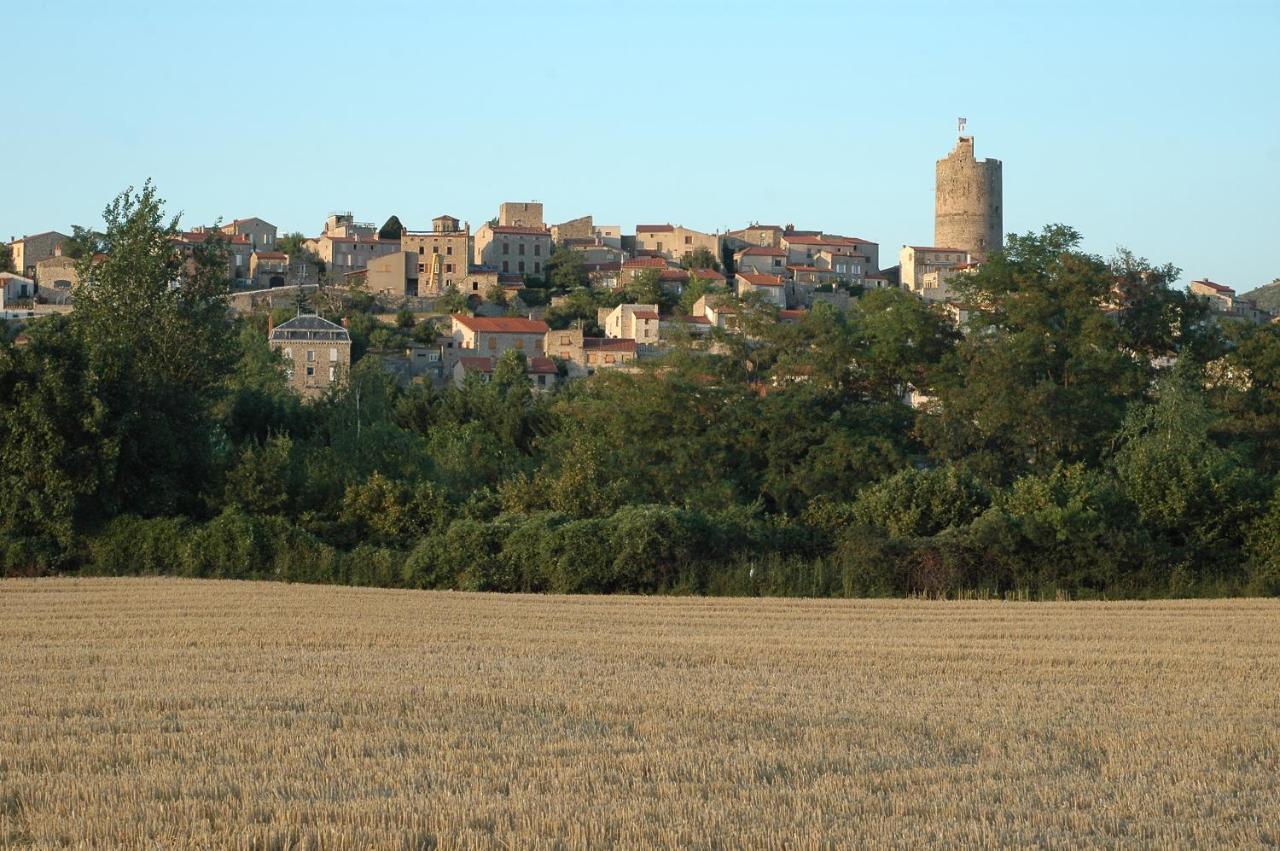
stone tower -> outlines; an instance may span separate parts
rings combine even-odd
[[[1003,244],[1002,203],[1002,161],[991,159],[975,160],[973,136],[960,136],[955,149],[945,158],[936,162],[936,206],[934,246],[962,249],[980,260],[989,251],[1002,249]]]

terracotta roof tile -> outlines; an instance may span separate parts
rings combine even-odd
[[[456,322],[475,332],[493,333],[540,334],[545,334],[549,329],[545,322],[517,317],[476,317],[456,314],[451,317]]]

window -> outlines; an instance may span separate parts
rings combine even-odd
[[[286,348],[283,351],[283,355],[286,359],[293,360],[293,353],[292,349]]]
[[[331,363],[336,363],[338,360],[338,351],[336,347],[330,349],[329,359]]]
[[[526,247],[523,242],[518,245],[518,253],[520,256],[524,256]]]
[[[538,377],[538,384],[545,386],[546,380],[546,376],[540,374]]]
[[[439,246],[437,245],[433,245],[432,247],[432,251],[433,255],[438,254],[439,252]]]
[[[561,351],[559,356],[563,359],[568,360],[570,357],[570,353],[567,351]]]
[[[491,351],[495,351],[497,348],[497,344],[498,342],[496,337],[489,337],[488,342],[488,349]]]
[[[524,350],[524,339],[517,339],[515,342],[515,348],[519,350]]]
[[[509,243],[504,242],[502,245],[502,253],[505,255],[509,254]]]
[[[309,365],[306,369],[306,374],[309,378],[314,375],[314,368]]]
[[[541,266],[540,261],[535,261],[534,266],[534,273],[541,273]]]
[[[425,264],[418,264],[418,272],[420,273],[424,273],[425,271]]]
[[[518,261],[518,272],[523,273],[525,272],[525,261]]]
[[[502,271],[505,273],[509,272],[509,261],[504,260],[502,263]]]
[[[615,363],[615,356],[611,354],[606,354],[604,357],[604,362],[607,364],[611,364]]]
[[[306,350],[306,362],[315,362],[315,350]]]
[[[473,292],[478,292],[479,285],[478,282],[472,282],[472,288]],[[505,262],[504,265],[505,267]]]
[[[661,242],[657,242],[656,245],[656,249],[659,253],[663,251],[663,243]]]
[[[453,252],[453,246],[451,245],[447,245],[446,248],[446,255],[451,256],[452,256]]]
[[[686,235],[684,238],[684,245],[692,245],[693,240],[691,236]]]
[[[425,246],[421,245],[419,247],[419,254],[421,255],[425,254]]]
[[[454,264],[450,263],[445,265],[445,273],[453,273],[453,265]]]
[[[330,365],[329,372],[329,381],[332,382],[336,379],[336,367]]]
[[[562,335],[560,338],[560,345],[571,345],[571,337]]]
[[[541,244],[534,244],[534,256],[541,256]]]

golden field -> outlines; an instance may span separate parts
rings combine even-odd
[[[0,847],[336,849],[670,847],[1257,847],[1280,842],[1280,601],[1037,603],[505,596],[162,579],[0,581]]]

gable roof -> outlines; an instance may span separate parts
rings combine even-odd
[[[785,256],[787,252],[779,248],[756,246],[743,249],[738,252],[739,256]]]
[[[475,317],[462,314],[456,314],[451,317],[453,321],[475,332],[490,333],[545,334],[550,328],[545,322],[518,317]]]
[[[669,224],[655,225],[636,225],[636,233],[645,232],[674,232],[674,226],[668,223]]]
[[[739,273],[738,277],[745,281],[752,286],[782,286],[783,282],[780,276],[760,274],[755,274]]]
[[[276,326],[272,329],[269,339],[273,341],[302,340],[321,340],[350,342],[350,335],[346,328],[316,315],[299,315]]]

